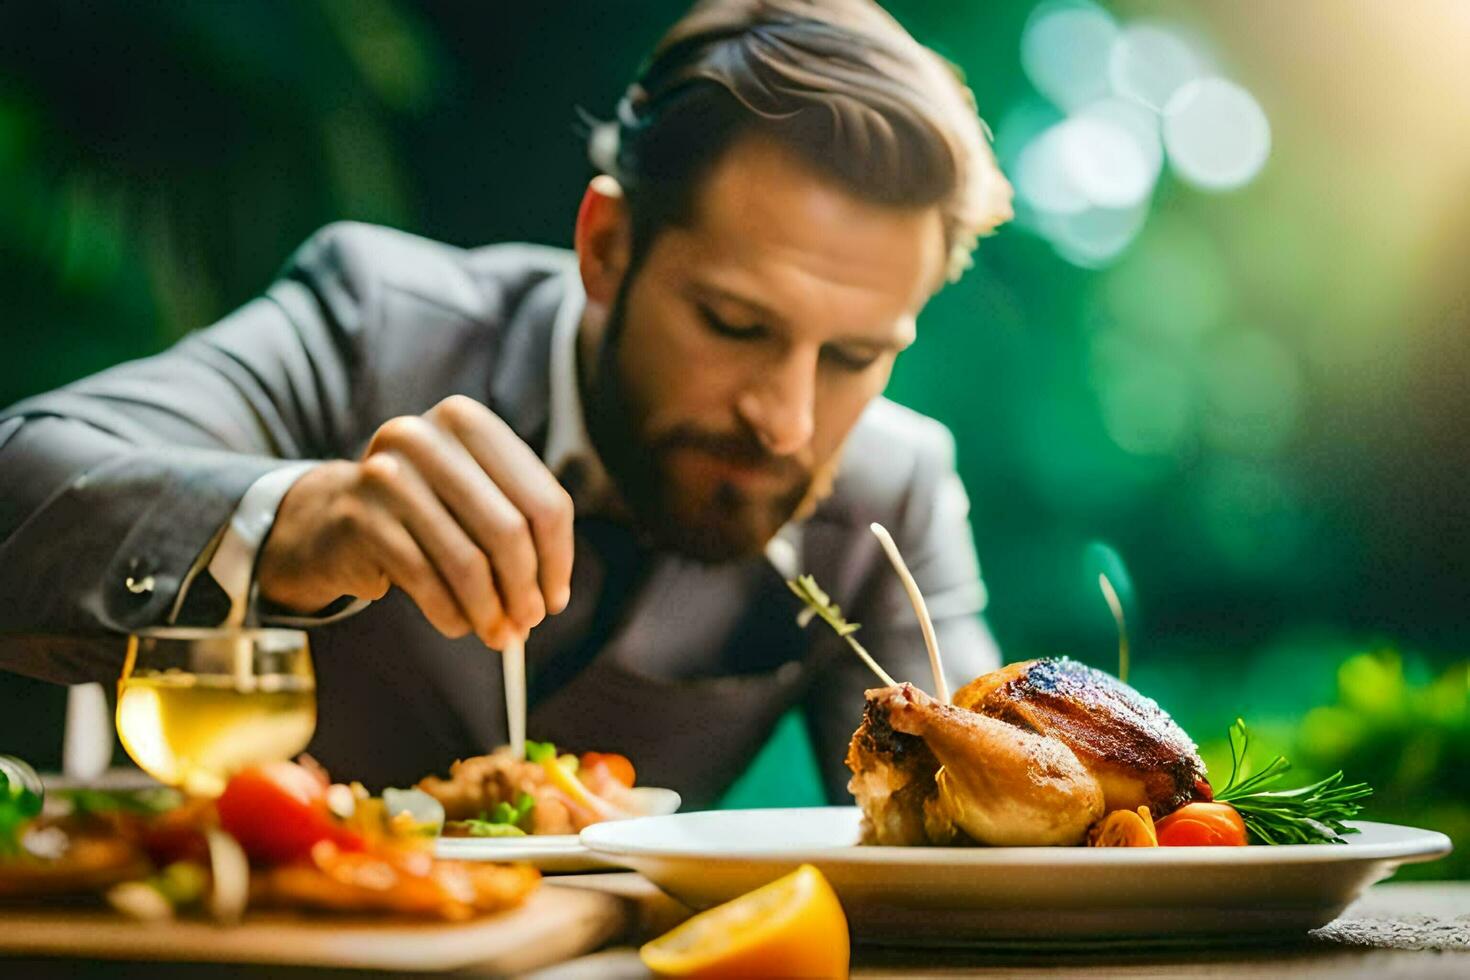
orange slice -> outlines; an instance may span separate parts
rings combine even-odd
[[[815,867],[803,864],[798,870],[731,901],[695,916],[671,931],[641,947],[642,962],[655,973],[667,977],[710,978],[846,978],[849,971],[849,935],[845,914],[829,883]]]

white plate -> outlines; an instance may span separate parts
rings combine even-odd
[[[545,872],[567,873],[622,868],[627,867],[619,861],[592,854],[576,834],[566,835],[533,835],[501,838],[441,837],[436,841],[436,856],[443,859],[500,862],[527,862]],[[651,816],[660,816],[675,813],[681,802],[679,794],[672,790],[655,787],[635,787],[632,791],[642,812]]]
[[[1402,863],[1432,860],[1451,851],[1450,839],[1436,832],[1363,821],[1348,844],[1193,848],[951,848],[858,846],[860,810],[833,807],[700,812],[598,824],[584,830],[580,840],[597,855],[641,872],[666,891],[695,908],[705,908],[740,895],[808,861],[822,870],[840,897],[856,940],[885,943],[1034,945],[1067,942],[1190,940],[1232,941],[1306,931],[1331,921],[1368,886],[1388,876]]]
[[[578,835],[532,835],[513,838],[448,837],[439,839],[436,844],[436,856],[442,859],[499,862],[527,862],[544,872],[580,872],[623,867],[620,863],[593,855],[579,840]]]

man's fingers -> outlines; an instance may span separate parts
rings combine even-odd
[[[390,513],[384,513],[365,530],[374,556],[385,569],[387,577],[413,600],[436,630],[451,638],[459,638],[470,632],[471,628],[447,586],[440,578],[410,533]]]
[[[547,610],[555,614],[565,608],[569,597],[573,552],[573,506],[570,497],[536,455],[507,424],[475,400],[456,395],[440,403],[432,412],[437,421],[455,436],[523,518],[533,539],[537,558],[536,578]]]
[[[506,497],[457,437],[424,421],[424,431],[401,440],[401,448],[394,448],[408,458],[457,521],[490,560],[500,603],[522,634],[539,624],[546,615],[546,605],[538,578],[538,555],[529,522]]]
[[[392,584],[390,578],[386,573],[381,572],[365,586],[359,594],[358,598],[374,601],[382,599],[390,589]]]
[[[317,609],[345,595],[370,601],[378,601],[384,597],[393,584],[387,573],[381,570],[379,558],[375,548],[367,544],[360,544],[341,553],[338,558],[338,567],[332,576],[324,579],[323,594],[330,592],[331,596],[323,602],[316,604]]]
[[[484,640],[501,626],[502,608],[494,588],[487,557],[469,539],[420,475],[408,461],[391,453],[379,452],[363,462],[363,480],[368,492],[400,520],[432,575],[432,585],[420,585],[432,598],[435,591],[446,592],[466,625]],[[413,571],[422,577],[422,570],[415,567]],[[401,556],[403,551],[400,540],[397,547]]]

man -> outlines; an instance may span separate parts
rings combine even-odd
[[[716,800],[792,706],[804,709],[833,795],[842,798],[844,749],[873,678],[825,626],[802,627],[782,577],[809,571],[863,627],[863,642],[894,676],[925,683],[928,662],[912,610],[867,525],[889,526],[926,596],[955,682],[996,665],[951,437],[942,427],[879,397],[927,299],[966,262],[975,239],[1009,216],[1009,188],[996,170],[968,92],[945,64],[865,0],[710,0],[675,24],[591,147],[599,168],[577,215],[574,253],[518,244],[463,251],[378,227],[332,225],[307,242],[264,296],[164,353],[29,400],[0,415],[0,666],[54,681],[112,680],[120,670],[121,633],[169,622],[213,626],[246,618],[313,626],[320,722],[310,751],[340,776],[401,785],[505,740],[497,648],[526,635],[531,737],[628,754],[645,782],[674,786],[696,807]]]

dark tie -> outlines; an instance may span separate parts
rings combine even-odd
[[[649,567],[647,550],[639,545],[632,530],[626,524],[602,516],[578,517],[575,523],[575,549],[572,598],[568,608],[532,633],[528,650],[528,708],[532,710],[571,680],[589,664],[616,633]],[[548,644],[542,651],[537,651],[538,641]]]

